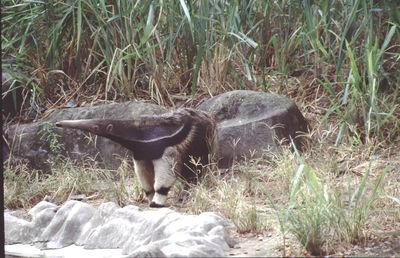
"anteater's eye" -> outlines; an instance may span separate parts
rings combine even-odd
[[[99,127],[96,125],[94,125],[93,128],[94,131],[97,132],[99,131]]]
[[[113,129],[113,124],[108,124],[106,128],[106,131],[109,133],[111,133]]]

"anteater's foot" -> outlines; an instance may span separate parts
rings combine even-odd
[[[156,203],[152,201],[149,206],[153,208],[158,208],[167,207],[165,205]]]

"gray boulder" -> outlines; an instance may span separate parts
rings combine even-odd
[[[218,146],[217,157],[219,161],[218,165],[223,168],[231,166],[234,160],[239,160],[243,158],[259,157],[267,152],[276,152],[278,147],[277,141],[287,141],[292,138],[297,147],[301,149],[304,142],[300,136],[302,132],[308,132],[308,124],[296,105],[289,99],[281,95],[245,90],[238,90],[225,93],[204,101],[198,108],[215,116],[218,123]]]
[[[116,204],[111,202],[102,204],[97,208],[82,202],[71,200],[56,209],[54,217],[44,213],[55,208],[53,204],[42,202],[29,211],[33,218],[32,222],[17,218],[9,214],[5,213],[5,244],[9,245],[18,243],[27,244],[33,244],[43,250],[43,256],[51,255],[45,251],[51,249],[60,249],[60,253],[71,245],[80,246],[83,250],[120,249],[120,254],[129,257],[222,257],[225,251],[234,244],[227,231],[225,226],[231,226],[229,222],[216,213],[207,212],[196,215],[188,215],[179,213],[167,208],[144,210],[132,205],[121,208]],[[34,223],[35,220],[45,221],[47,217],[47,223]],[[36,236],[31,232],[39,232]]]
[[[154,218],[144,223],[142,223],[138,231],[143,232],[141,236],[134,234],[128,239],[124,247],[123,252],[135,257],[145,253],[150,253],[156,250],[161,250],[167,257],[221,257],[224,253],[223,251],[228,249],[232,242],[225,229],[228,224],[223,218],[216,214],[211,212],[206,212],[199,215],[185,215],[174,212],[168,208],[164,208],[156,211],[152,210],[146,211],[141,214],[146,218]],[[150,228],[153,230],[145,230]]]
[[[111,169],[116,169],[120,164],[120,160],[116,157],[124,157],[129,154],[127,150],[118,144],[106,138],[92,136],[80,130],[68,130],[55,127],[54,123],[61,120],[78,119],[107,118],[120,119],[133,119],[143,115],[163,114],[167,111],[164,107],[143,102],[125,102],[89,107],[68,108],[57,110],[44,119],[40,121],[28,124],[13,125],[5,129],[5,136],[7,141],[10,145],[8,150],[3,150],[3,157],[5,161],[9,156],[12,164],[21,161],[28,164],[33,168],[45,171],[49,170],[50,165],[47,160],[60,154],[69,157],[73,160],[81,161],[88,157],[95,157],[105,167]]]
[[[230,167],[234,160],[239,160],[243,158],[259,157],[270,151],[276,152],[279,145],[277,141],[287,141],[292,138],[297,147],[301,148],[303,144],[300,132],[308,132],[307,122],[295,104],[286,97],[275,94],[243,90],[238,90],[225,93],[204,101],[198,108],[215,116],[218,123],[218,146],[216,155],[219,159],[219,166],[223,168]],[[166,108],[156,105],[143,102],[127,102],[88,107],[68,108],[55,111],[48,117],[40,121],[29,124],[13,125],[5,130],[5,138],[11,145],[11,151],[3,151],[4,158],[11,157],[12,163],[22,161],[34,168],[46,171],[50,166],[48,160],[61,154],[77,161],[81,161],[88,157],[95,157],[105,168],[117,169],[121,162],[118,157],[123,158],[130,154],[128,150],[116,143],[108,139],[92,135],[79,130],[55,128],[54,123],[61,120],[101,118],[128,119],[134,119],[142,115],[148,115],[161,114],[167,112]]]
[[[109,209],[112,203],[108,203],[107,206],[100,206],[92,220],[88,223],[92,224],[87,235],[80,238],[79,243],[83,245],[87,249],[122,248],[125,244],[127,240],[133,234],[143,237],[146,235],[146,230],[142,231],[137,229],[143,225],[148,225],[147,221],[142,217],[138,207],[130,205],[123,208],[114,208],[112,213],[105,212],[106,209]],[[98,224],[98,220],[103,222]]]
[[[117,249],[119,245],[118,242],[118,236],[112,238],[112,243],[106,243],[102,242],[98,243],[90,240],[96,237],[93,236],[97,228],[106,223],[117,210],[120,209],[120,206],[113,202],[107,202],[101,204],[97,209],[93,216],[86,224],[82,229],[81,235],[75,244],[80,245],[85,245],[89,248],[93,249],[102,247],[99,245],[106,244],[112,246]],[[125,227],[127,225],[121,225],[121,227]],[[111,232],[111,234],[115,234],[115,232]]]
[[[41,234],[52,220],[58,208],[55,204],[43,201],[32,208],[28,213],[31,217],[31,221],[27,221],[12,215],[10,212],[4,212],[5,237],[5,244],[14,244],[30,242],[40,236]]]
[[[32,238],[32,223],[31,223],[27,221],[16,217],[12,215],[5,211],[4,216],[4,224],[5,240],[5,244],[16,244],[30,242]]]
[[[42,233],[47,227],[53,219],[57,212],[58,208],[58,206],[52,203],[44,201],[41,201],[28,212],[32,219],[32,237],[35,241],[40,237]]]
[[[82,232],[84,226],[92,217],[95,211],[94,207],[88,204],[78,201],[70,200],[63,205],[57,212],[43,232],[42,234],[35,239],[35,242],[47,243],[46,248],[60,248],[68,246],[75,243],[79,238]]]

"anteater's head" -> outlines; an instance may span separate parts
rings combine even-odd
[[[122,140],[126,140],[144,143],[148,143],[162,141],[168,139],[180,138],[179,135],[188,133],[184,131],[185,123],[179,120],[167,120],[162,118],[152,117],[143,118],[132,120],[123,120],[101,119],[70,120],[57,121],[56,126],[64,128],[78,129],[93,133],[94,134],[105,137],[114,139],[118,138]]]
[[[180,119],[172,119],[169,117],[144,117],[133,120],[120,120],[98,119],[76,120],[65,120],[57,122],[56,126],[64,128],[79,129],[85,131],[104,137],[108,138],[118,143],[134,152],[134,155],[141,158],[154,159],[161,157],[166,147],[176,145],[182,143],[188,135],[192,127],[191,127],[190,123],[186,123]]]

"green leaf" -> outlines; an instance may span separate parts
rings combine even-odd
[[[351,203],[359,203],[357,202],[361,199],[360,198],[364,192],[366,187],[367,180],[369,176],[369,174],[371,170],[371,162],[369,162],[369,165],[367,171],[365,171],[358,188],[357,189],[353,194],[351,197],[350,202]]]
[[[189,10],[185,1],[186,0],[180,0],[180,3],[186,17],[191,28],[193,28],[193,23],[192,25],[191,17],[189,11]]]

